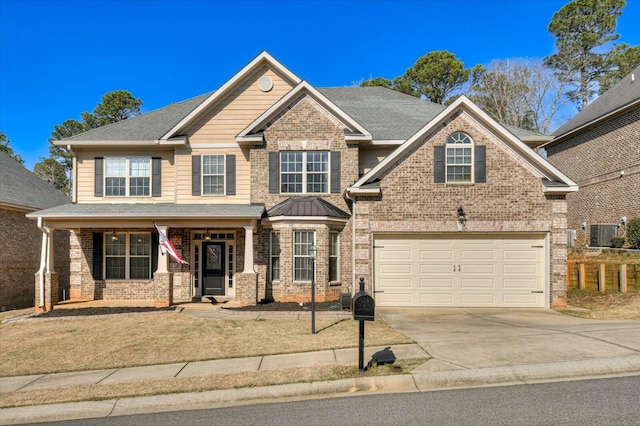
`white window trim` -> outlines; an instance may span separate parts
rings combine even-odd
[[[307,280],[301,279],[303,280],[296,279],[296,258],[309,258],[308,251],[306,256],[304,255],[296,255],[295,252],[296,252],[295,247],[296,247],[295,236],[296,233],[301,232],[312,233],[313,241],[309,245],[313,245],[317,247],[316,242],[316,230],[309,230],[301,229],[299,230],[294,230],[292,235],[293,241],[292,248],[293,246],[292,255],[292,267],[293,283],[302,283],[311,282],[311,278]],[[310,274],[314,274],[313,267]],[[311,263],[310,259],[308,263]],[[282,268],[281,273],[282,275]],[[317,257],[316,260],[317,263]]]
[[[445,182],[453,184],[470,184],[475,183],[475,173],[474,169],[475,159],[475,144],[473,140],[467,133],[460,131],[456,131],[449,136],[445,145]],[[470,160],[470,164],[448,164],[448,150],[456,148],[466,148],[468,147],[471,151]],[[467,181],[454,180],[450,181],[448,177],[448,170],[451,165],[451,167],[458,166],[470,166],[470,179]],[[450,144],[449,141],[451,137],[456,134],[461,134],[465,136],[469,139],[470,143],[469,145],[465,144]]]
[[[271,282],[278,282],[281,280],[282,270],[282,266],[281,262],[282,252],[280,234],[281,233],[277,231],[273,231],[270,233],[269,256],[270,261],[269,266],[269,276]],[[280,261],[280,265],[278,269],[278,278],[274,280],[273,267],[273,260],[277,257]],[[279,253],[275,256],[273,252],[274,235],[278,235],[279,245],[278,243]]]
[[[335,231],[331,231],[329,234],[329,248],[328,255],[329,263],[328,272],[329,282],[338,282],[341,280],[340,267],[340,236],[339,232]],[[336,280],[330,280],[331,272],[331,259],[336,257]],[[331,244],[331,236],[335,234],[336,240],[336,253],[334,256],[330,254],[332,249]]]
[[[151,233],[147,232],[123,232],[117,233],[119,238],[125,237],[125,252],[124,256],[113,256],[107,255],[107,251],[106,248],[108,240],[113,233],[109,232],[105,232],[103,235],[103,275],[106,281],[120,281],[125,280],[132,281],[148,281],[152,280],[153,251]],[[149,278],[130,278],[130,260],[132,257],[137,258],[143,258],[148,256],[141,256],[137,255],[133,256],[130,253],[130,241],[131,235],[149,235]],[[125,278],[107,278],[107,257],[125,257]]]
[[[103,175],[103,179],[104,197],[114,198],[121,197],[148,198],[152,197],[153,191],[153,163],[151,157],[143,156],[113,156],[104,158]],[[130,159],[144,159],[149,161],[149,176],[146,177],[149,179],[149,195],[130,195],[130,178],[132,177],[130,174]],[[125,177],[125,195],[107,195],[107,178],[121,178]],[[109,161],[119,160],[120,159],[125,159],[125,176],[111,176],[107,175],[107,165]],[[136,177],[145,177],[143,176],[133,176]]]
[[[293,194],[329,194],[331,187],[331,155],[330,151],[321,150],[317,151],[304,151],[286,150],[284,151],[279,151],[279,188],[280,194],[286,195]],[[326,173],[327,177],[326,190],[325,192],[307,192],[307,174],[310,173],[306,171],[307,163],[307,153],[325,153],[327,156],[327,169]],[[282,153],[297,153],[303,153],[302,158],[302,192],[282,192],[282,178],[283,174],[294,174],[290,172],[282,172]]]
[[[226,161],[226,154],[201,154],[201,171],[200,175],[201,195],[207,197],[215,197],[226,196],[226,189],[227,179],[226,172],[227,174]],[[204,163],[204,157],[208,156],[222,156],[222,161],[223,171],[221,175],[223,179],[222,189],[222,193],[216,194],[205,194],[204,176],[220,176],[220,174],[205,174],[204,171],[205,166]]]

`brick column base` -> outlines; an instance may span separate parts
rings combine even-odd
[[[552,309],[563,309],[567,307],[567,298],[566,291],[553,291],[552,294]]]
[[[172,273],[155,273],[153,277],[154,287],[154,307],[167,307],[173,305],[172,277]]]
[[[258,274],[254,273],[236,273],[234,278],[236,289],[236,300],[243,306],[252,305],[256,305],[258,300],[265,296],[263,295],[258,295]]]
[[[41,301],[40,288],[40,273],[35,273],[35,312],[40,313],[46,312],[52,310],[54,305],[58,304],[59,300],[59,276],[57,272],[44,273],[44,306],[40,305]]]

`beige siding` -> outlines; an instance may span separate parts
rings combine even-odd
[[[398,147],[394,146],[390,147],[385,146],[383,147],[372,147],[364,148],[360,149],[359,156],[359,170],[360,176],[368,172],[382,161]]]
[[[243,81],[224,99],[200,117],[188,131],[189,141],[192,146],[203,144],[207,145],[220,143],[227,144],[235,142],[235,136],[266,110],[291,90],[292,86],[285,78],[269,69],[265,65],[250,75]],[[274,82],[272,90],[268,92],[262,92],[258,87],[258,79],[263,76],[269,76]]]
[[[237,147],[233,148],[181,149],[176,152],[176,161],[177,177],[176,182],[177,198],[176,203],[203,204],[214,204],[218,203],[229,204],[248,204],[250,201],[250,174],[249,149]],[[232,155],[236,155],[236,195],[229,196],[223,195],[212,195],[192,196],[192,155],[208,155],[215,154]]]
[[[76,150],[77,160],[77,203],[84,203],[150,202],[151,203],[166,202],[174,202],[175,196],[175,180],[173,148],[169,150],[158,151],[149,149],[135,149],[123,147],[115,149],[104,149],[99,151],[89,150]],[[94,183],[95,157],[108,157],[111,156],[137,156],[162,157],[162,186],[161,197],[94,197]]]

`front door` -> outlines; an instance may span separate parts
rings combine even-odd
[[[209,242],[203,244],[203,292],[203,296],[225,295],[225,242]]]

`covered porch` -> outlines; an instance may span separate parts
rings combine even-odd
[[[165,204],[100,204],[84,205],[71,204],[33,213],[28,216],[37,220],[42,233],[41,266],[35,277],[36,311],[47,311],[60,302],[58,279],[51,253],[54,246],[53,229],[70,230],[70,287],[68,293],[70,301],[105,300],[131,300],[152,302],[155,307],[171,306],[175,302],[187,302],[199,300],[204,297],[238,301],[242,304],[256,304],[258,289],[258,275],[254,267],[255,235],[258,221],[264,213],[264,205],[187,205]]]

